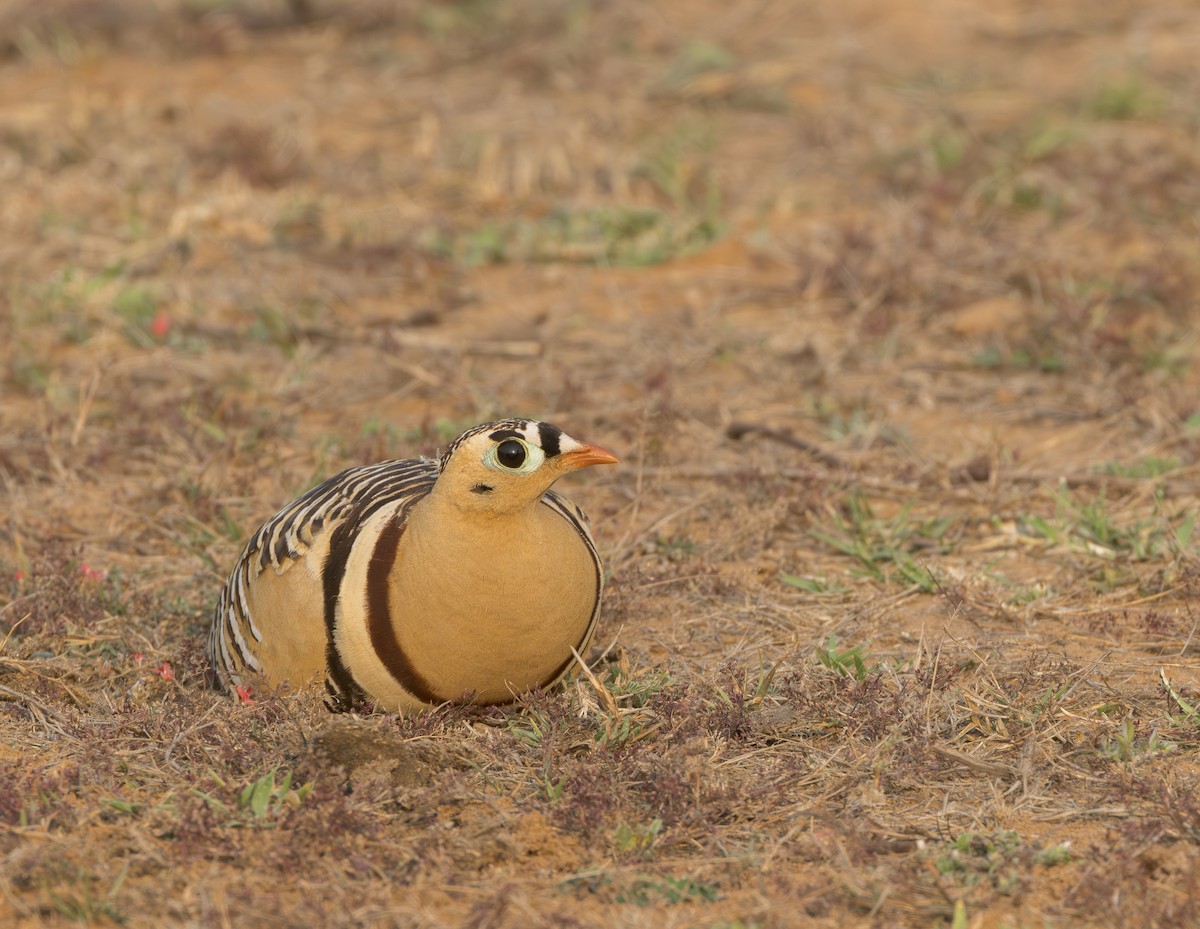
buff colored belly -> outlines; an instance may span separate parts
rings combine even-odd
[[[483,557],[465,550],[462,545],[420,546],[410,542],[417,534],[406,534],[399,551],[400,570],[394,576],[388,603],[400,649],[440,699],[457,699],[471,692],[479,702],[508,701],[513,695],[548,682],[571,656],[571,647],[579,647],[589,625],[597,597],[597,572],[588,546],[571,525],[547,508],[540,507],[534,525],[517,540],[501,530]]]

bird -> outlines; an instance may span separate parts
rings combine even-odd
[[[596,629],[604,586],[603,570],[585,512],[550,487],[564,474],[595,465],[620,463],[609,449],[574,439],[552,423],[512,417],[476,425],[455,438],[438,458],[410,458],[348,468],[301,495],[265,522],[246,543],[216,603],[207,642],[211,679],[218,689],[246,698],[255,681],[291,693],[324,683],[326,706],[344,712],[366,704],[405,715],[449,702],[495,705],[513,702],[520,694],[557,685],[586,650]]]

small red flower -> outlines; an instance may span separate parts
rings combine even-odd
[[[164,662],[161,667],[153,669],[154,673],[158,674],[162,677],[164,681],[170,681],[174,679],[174,672],[169,662]]]
[[[160,310],[155,315],[149,326],[149,332],[157,339],[162,340],[166,338],[171,328],[172,322],[168,313],[164,310]]]
[[[15,581],[19,583],[24,581],[26,576],[24,570],[18,569],[14,571],[13,577]]]
[[[145,660],[145,654],[141,652],[134,652],[131,657],[137,662],[140,663]]]
[[[236,692],[240,703],[247,705],[253,704],[255,702],[251,695],[250,688],[242,685],[236,685]]]
[[[85,581],[95,582],[104,578],[105,572],[93,568],[86,562],[80,565],[80,571]]]

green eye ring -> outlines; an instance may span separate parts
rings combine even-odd
[[[488,467],[501,473],[529,474],[538,469],[544,461],[545,455],[542,449],[517,438],[507,438],[489,448],[482,462]]]

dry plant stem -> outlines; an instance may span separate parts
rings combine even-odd
[[[846,462],[837,456],[804,439],[795,436],[788,431],[760,425],[735,421],[726,427],[725,433],[728,438],[739,441],[747,436],[760,436],[792,447],[803,451],[821,463],[829,467],[844,468],[848,466]]]

